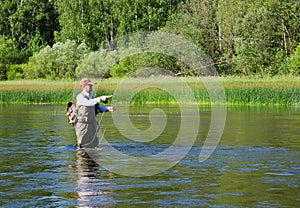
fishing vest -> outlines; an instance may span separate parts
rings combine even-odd
[[[69,124],[74,126],[75,125],[78,123],[92,123],[96,122],[96,114],[98,114],[98,110],[97,108],[99,104],[98,103],[94,106],[79,106],[77,107],[75,102],[71,102],[70,100],[67,105],[67,110],[66,117],[67,121]],[[89,99],[89,97],[84,95],[85,98]]]
[[[77,122],[82,123],[92,123],[96,122],[95,106],[78,106],[77,111]]]

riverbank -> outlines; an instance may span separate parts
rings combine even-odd
[[[226,96],[226,104],[264,105],[300,105],[300,77],[294,77],[282,76],[280,77],[267,78],[249,77],[226,77],[220,79]],[[21,80],[17,81],[0,81],[0,104],[17,103],[27,103],[42,104],[46,103],[55,104],[64,104],[69,101],[74,99],[75,94],[80,90],[77,82],[67,81],[28,80]],[[122,84],[125,93],[135,89],[140,83],[151,82],[151,78],[144,79],[140,78],[131,78],[126,80],[126,86],[130,86],[128,89],[124,88],[124,79],[97,80],[99,84],[94,88],[95,95],[114,94],[115,90]],[[166,103],[176,103],[176,98],[165,91],[152,86],[138,92],[131,101],[133,103],[144,104],[153,103],[151,104]],[[180,83],[184,82],[192,91],[195,97],[195,102],[199,104],[209,103],[210,101],[206,88],[199,78],[181,78]],[[165,84],[174,89],[176,96],[181,96],[181,94],[186,92],[179,88],[178,79],[170,78],[163,78]],[[158,79],[153,79],[153,81]]]

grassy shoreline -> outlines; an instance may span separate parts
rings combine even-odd
[[[226,99],[226,104],[259,105],[283,105],[287,106],[300,104],[300,77],[294,77],[283,76],[279,77],[268,78],[246,77],[224,77],[220,79],[225,91]],[[80,91],[78,82],[68,81],[24,80],[16,81],[0,81],[0,104],[20,103],[29,104],[64,104],[73,99],[75,94]],[[139,91],[130,102],[137,104],[145,104],[176,103],[176,99],[168,93],[162,90],[152,88]],[[206,88],[199,78],[182,78],[182,81],[187,84],[192,91],[195,97],[196,104],[205,104],[210,103],[210,101]],[[113,94],[123,80],[121,79],[113,79],[109,80],[98,80],[98,85],[94,89],[95,95]],[[151,84],[151,78],[146,79],[138,78],[129,78],[127,82],[128,89],[124,89],[124,93],[136,88],[139,84],[149,80]],[[179,96],[184,96],[184,95],[177,82],[174,78],[166,78],[164,82],[169,87],[174,88],[174,92]]]

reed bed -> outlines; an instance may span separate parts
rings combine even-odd
[[[238,77],[227,77],[221,79],[225,92],[227,104],[260,105],[283,105],[287,106],[300,104],[300,77],[286,77],[264,78],[246,77],[242,78]],[[54,81],[34,80],[32,81],[27,80],[23,81],[4,81],[0,82],[0,103],[28,103],[41,104],[45,103],[54,104],[64,104],[71,100],[74,100],[74,96],[80,90],[77,82],[65,81]],[[165,84],[173,89],[171,94],[158,88],[147,88],[136,93],[134,97],[131,99],[131,103],[138,104],[146,104],[177,103],[176,97],[181,97],[180,102],[184,102],[185,91],[181,89],[175,78],[170,78],[165,80]],[[199,82],[199,79],[191,78],[183,78],[184,82],[189,86],[193,93],[195,98],[195,103],[200,104],[206,104],[211,102],[207,91],[203,83]],[[123,80],[114,79],[112,80],[98,80],[99,84],[94,89],[95,95],[113,94]],[[122,87],[122,95],[125,99],[129,92],[141,83],[150,79],[132,78]],[[118,101],[120,101],[120,96]]]
[[[292,105],[296,105],[300,104],[300,87],[275,87],[277,88],[271,87],[255,87],[251,88],[239,88],[227,89],[225,90],[226,94],[226,102],[232,104],[243,104],[254,105],[258,104],[267,105],[286,105],[284,106]]]
[[[17,104],[15,103],[34,104],[58,104],[65,103],[72,98],[73,90],[68,89],[60,90],[40,90],[36,89],[32,90],[23,90],[17,89],[19,90],[1,90],[0,93],[0,103],[12,103]]]

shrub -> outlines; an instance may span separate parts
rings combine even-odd
[[[288,59],[287,63],[290,73],[294,75],[300,75],[300,43],[296,49],[295,53]]]
[[[103,49],[101,49],[95,52],[92,52],[86,55],[82,61],[78,66],[76,69],[76,73],[77,77],[86,77],[103,78],[107,78],[110,76],[109,73],[110,69],[114,64],[118,62],[118,56],[116,51],[108,52]]]
[[[83,43],[78,46],[74,41],[68,41],[64,43],[57,43],[52,46],[54,47],[47,46],[38,52],[33,55],[29,60],[28,65],[24,73],[25,77],[31,79],[39,78],[43,78],[51,80],[66,79],[75,79],[76,77],[75,69],[82,60],[84,56],[88,51],[87,46]]]
[[[24,64],[15,64],[10,66],[8,71],[6,73],[7,79],[10,80],[22,79],[24,76],[23,71],[26,65]]]

